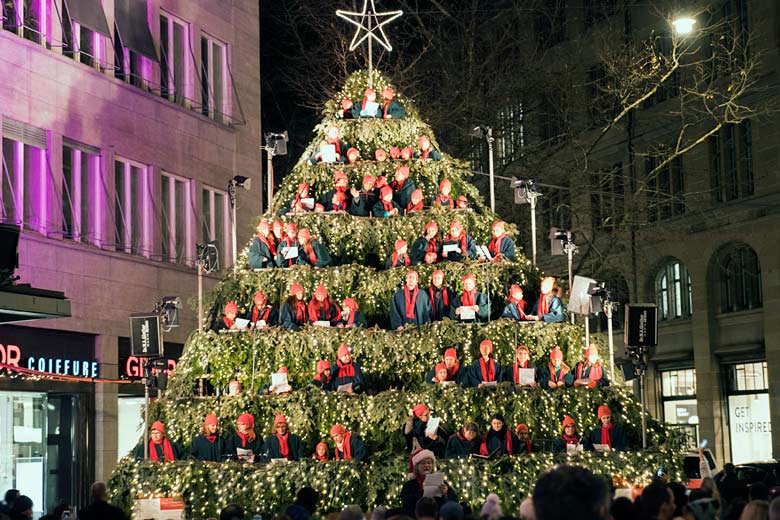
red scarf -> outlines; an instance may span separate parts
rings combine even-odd
[[[385,104],[383,112],[384,118],[387,118],[388,114],[389,107],[391,104],[393,100],[390,100]]]
[[[337,377],[340,378],[351,377],[355,376],[354,366],[352,362],[344,364],[338,359],[337,364],[339,368]]]
[[[163,452],[164,462],[173,461],[175,459],[171,443],[167,438],[168,437],[163,437],[161,443],[163,448]],[[149,443],[149,450],[150,460],[154,462],[158,462],[159,460],[158,454],[156,448],[156,443],[150,439]]]
[[[414,204],[410,201],[406,208],[406,212],[409,213],[414,211],[418,211],[423,210],[423,202],[421,201],[416,204]]]
[[[277,254],[276,248],[273,242],[269,241],[266,237],[263,236],[258,234],[257,236],[263,244],[265,244],[268,248],[271,254],[275,257]]]
[[[415,319],[415,313],[416,301],[418,294],[419,287],[415,285],[414,291],[410,294],[409,288],[405,285],[404,289],[405,303],[405,314],[406,318],[411,319]]]
[[[615,428],[614,424],[610,423],[609,426],[604,427],[603,425],[601,428],[601,444],[605,444],[612,448],[611,431]]]
[[[562,363],[559,370],[560,375],[556,379],[555,373],[556,371],[554,366],[550,363],[548,363],[548,369],[550,376],[551,381],[555,382],[559,382],[563,381],[565,376],[569,371],[568,367],[567,367]]]
[[[205,435],[205,437],[209,442],[213,443],[217,440],[218,436],[219,435],[216,434],[212,435]]]
[[[588,375],[584,376],[592,381],[596,381],[600,380],[603,376],[603,370],[600,364],[596,364],[589,367]],[[583,363],[579,363],[577,373],[577,379],[582,379]]]
[[[391,186],[394,191],[400,191],[405,183],[406,179],[405,179],[401,181],[395,180],[392,181]]]
[[[434,319],[437,319],[436,312],[435,297],[435,293],[441,293],[441,297],[444,307],[447,307],[449,304],[449,299],[448,292],[444,286],[437,289],[432,285],[429,289],[429,294],[432,305],[432,310]]]
[[[304,250],[307,254],[310,262],[313,265],[315,265],[317,261],[317,257],[311,242],[309,242],[304,246]]]
[[[459,242],[459,246],[461,250],[460,256],[461,255],[465,257],[469,256],[468,255],[467,242],[466,232],[462,232],[460,238],[454,238],[450,233],[445,237],[445,241],[452,242]]]
[[[524,310],[527,304],[523,298],[518,299],[514,299],[510,295],[509,302],[515,305],[521,320],[526,320],[526,314]]]
[[[429,240],[426,249],[426,253],[434,253],[438,255],[438,249],[436,239],[435,237]]]
[[[232,320],[226,317],[224,317],[223,320],[224,323],[229,329],[233,327],[235,323],[235,320]]]
[[[563,432],[562,437],[565,441],[567,445],[575,445],[579,444],[579,439],[578,435],[568,436],[564,433]]]
[[[450,381],[454,381],[456,377],[460,367],[460,364],[457,360],[452,370],[448,369],[448,373],[447,380]]]
[[[280,434],[275,434],[280,446],[280,451],[283,458],[288,458],[289,454],[289,444],[288,446],[289,432],[283,436],[278,435]]]
[[[506,237],[506,234],[502,234],[502,235],[498,237],[494,237],[489,244],[488,249],[494,257],[500,254],[501,250],[500,246],[501,246],[502,239]]]
[[[436,200],[436,204],[440,206],[454,206],[452,198],[448,195],[439,194]]]
[[[264,308],[264,312],[260,315],[260,310],[256,304],[253,308],[252,318],[251,322],[256,322],[261,319],[267,323],[271,311],[271,307],[266,305]]]
[[[549,313],[549,305],[547,299],[547,295],[542,294],[540,297],[538,308],[537,316],[541,317]]]
[[[519,368],[528,368],[529,361],[526,361],[525,366],[521,366],[516,359],[513,365],[513,381],[515,384],[519,384]]]
[[[351,447],[350,449],[351,432],[347,432],[344,436],[342,444],[343,452],[343,460],[351,460]],[[335,460],[339,460],[339,451],[338,446],[336,446],[335,453]]]
[[[511,434],[508,429],[504,428],[504,432],[506,451],[508,455],[513,455],[512,442],[512,438]],[[487,439],[491,432],[488,432],[485,436],[483,441],[480,446],[480,454],[486,456],[489,454],[487,450]],[[499,431],[495,433],[500,433]]]
[[[339,139],[331,140],[333,139],[328,138],[327,141],[328,144],[331,144],[335,146],[335,151],[337,156],[341,156],[341,151]]]
[[[482,379],[483,382],[490,382],[495,381],[496,375],[495,363],[492,358],[488,358],[487,364],[482,356],[479,360]]]
[[[289,238],[283,241],[283,247],[298,247],[299,245],[297,239],[293,239],[291,243]],[[291,267],[294,263],[294,259],[288,259],[287,261],[288,267]]]
[[[329,459],[327,454],[323,455],[319,455],[315,453],[315,459],[319,461],[328,461]]]
[[[389,212],[393,210],[394,208],[392,199],[389,201],[385,201],[383,198],[381,201],[383,205],[384,210]]]
[[[333,204],[333,210],[336,211],[346,211],[346,204],[345,202],[341,202],[343,203]]]
[[[306,304],[301,301],[298,301],[296,297],[296,300],[294,304],[295,308],[294,310],[297,322],[304,322],[306,319]]]
[[[331,312],[333,304],[331,299],[328,297],[321,303],[314,297],[309,304],[309,320],[313,322],[318,321],[330,321],[331,317]],[[337,314],[341,311],[337,309]]]
[[[391,257],[391,267],[395,267],[399,266],[399,253],[395,250]],[[410,266],[410,259],[408,255],[404,255],[400,259],[402,261],[402,265],[406,266]]]
[[[475,305],[475,299],[476,289],[470,291],[463,291],[461,298],[461,306],[470,306]]]
[[[243,434],[239,432],[235,432],[241,440],[242,442],[242,447],[246,447],[248,441],[250,441],[249,436],[250,438],[251,433]]]

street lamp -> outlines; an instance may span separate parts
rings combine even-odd
[[[249,191],[251,184],[251,179],[243,176],[237,175],[230,180],[228,184],[228,190],[229,200],[232,212],[232,241],[233,263],[233,271],[235,275],[237,271],[237,249],[236,226],[236,188],[239,187]]]
[[[688,17],[680,17],[671,22],[677,34],[682,35],[687,35],[693,32],[696,21],[695,19]]]
[[[489,156],[489,175],[490,197],[490,203],[491,211],[495,213],[495,200],[494,177],[493,145],[494,139],[492,133],[492,128],[480,125],[475,127],[470,133],[471,137],[480,139],[484,138],[487,140]]]

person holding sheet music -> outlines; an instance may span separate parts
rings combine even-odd
[[[461,367],[457,357],[457,351],[453,348],[449,348],[445,350],[443,362],[437,363],[433,370],[429,371],[426,376],[426,382],[430,383],[453,382],[459,384],[468,384],[468,370]],[[439,373],[442,368],[445,370],[444,374]]]
[[[230,301],[225,304],[223,318],[219,320],[213,325],[212,329],[217,332],[230,331],[236,331],[245,330],[247,326],[247,322],[240,318],[238,318],[238,308],[235,302]]]
[[[190,454],[191,458],[202,461],[217,462],[221,462],[225,451],[225,440],[220,434],[219,430],[218,419],[215,414],[209,414],[204,418],[204,423],[199,434],[193,438],[191,445]]]
[[[348,149],[346,154],[347,160],[349,164],[353,164],[359,161],[360,157],[360,155],[359,150],[353,147]]]
[[[338,348],[336,365],[331,367],[330,390],[335,391],[345,392],[349,394],[360,393],[364,390],[364,379],[360,365],[352,359],[351,350],[347,345],[342,343]]]
[[[517,347],[516,352],[515,359],[513,364],[505,368],[503,376],[503,380],[517,385],[524,386],[533,387],[537,386],[538,375],[535,367],[530,361],[530,354],[527,346],[522,344]]]
[[[353,106],[352,113],[355,118],[378,118],[382,116],[379,103],[377,101],[376,91],[371,88],[366,88],[364,91],[364,96],[360,105]]]
[[[297,264],[300,253],[300,246],[298,238],[298,230],[297,225],[293,222],[287,222],[285,225],[285,236],[277,248],[277,265],[281,267],[291,267]]]
[[[293,388],[288,379],[288,369],[284,366],[280,366],[276,372],[271,375],[271,381],[268,383],[263,385],[259,390],[260,394],[280,395],[292,393]]]
[[[561,436],[553,440],[552,447],[552,454],[566,453],[570,451],[580,451],[583,449],[581,443],[574,419],[567,415],[563,418]]]
[[[382,92],[383,104],[381,108],[381,114],[384,119],[399,119],[405,117],[405,110],[401,104],[396,100],[394,99],[395,95],[394,90],[390,87],[386,87]]]
[[[408,248],[406,240],[399,239],[394,242],[394,252],[388,256],[385,263],[385,269],[390,269],[398,267],[407,267],[411,264],[411,260],[407,252]]]
[[[450,318],[465,323],[483,323],[487,321],[488,315],[488,306],[487,295],[476,290],[475,279],[474,274],[467,274],[462,277],[463,292],[455,297],[450,310]]]
[[[487,456],[492,456],[493,454],[506,455],[514,455],[520,452],[520,444],[516,436],[508,429],[503,415],[499,413],[495,413],[492,417],[490,427],[484,436],[480,445],[480,455]]]
[[[269,223],[266,221],[261,221],[257,228],[257,233],[248,252],[248,263],[250,268],[255,269],[262,269],[272,267],[276,267],[276,247],[272,237]]]
[[[439,252],[439,243],[437,237],[438,231],[438,227],[435,221],[430,221],[425,225],[424,235],[416,239],[412,246],[411,260],[413,265],[417,265],[422,263],[431,264],[438,262]]]
[[[405,215],[409,215],[417,211],[420,211],[424,209],[423,202],[423,193],[421,189],[417,188],[411,193],[410,200],[405,209]]]
[[[433,147],[427,135],[421,135],[418,139],[418,150],[414,153],[414,157],[419,159],[428,160],[428,159],[438,161],[442,160],[442,156],[440,152]]]
[[[442,246],[442,252],[441,256],[446,260],[459,262],[467,258],[474,258],[476,255],[476,247],[473,238],[467,235],[461,222],[454,220],[450,226],[450,232],[445,236]]]
[[[417,449],[410,456],[409,472],[406,480],[401,489],[400,496],[403,512],[415,519],[415,508],[418,501],[424,496],[432,496],[439,506],[449,501],[457,502],[458,498],[454,490],[442,479],[443,475],[435,472],[435,455],[431,450]],[[437,486],[425,485],[428,476],[433,480],[435,476]],[[432,492],[426,493],[426,487],[436,487]]]
[[[538,451],[537,448],[530,438],[530,434],[528,426],[523,423],[519,423],[515,429],[515,433],[519,443],[519,449],[518,454],[530,454]]]
[[[284,328],[290,330],[297,331],[307,323],[308,314],[302,286],[296,282],[293,282],[290,289],[290,294],[284,302],[281,307],[279,315],[279,324]]]
[[[346,154],[349,147],[341,138],[341,132],[340,127],[336,125],[333,125],[328,128],[326,136],[326,144],[335,148],[335,162],[344,163],[346,162]]]
[[[405,165],[401,165],[396,168],[393,182],[391,184],[393,191],[393,201],[401,208],[406,209],[411,201],[411,194],[415,191],[416,187],[413,181],[409,177],[410,171],[409,167]]]
[[[600,405],[597,411],[599,426],[593,429],[585,440],[584,445],[585,449],[589,451],[597,450],[602,451],[612,450],[615,451],[626,451],[627,447],[626,437],[622,426],[614,423],[612,420],[612,414],[610,408],[605,405]]]
[[[335,194],[342,193],[346,197],[344,201],[344,210],[346,210],[346,204],[348,201],[348,176],[343,171],[337,170],[333,174],[333,179],[334,187],[322,195],[319,202],[324,206],[327,211],[333,211],[333,198]]]
[[[480,357],[474,361],[470,367],[470,386],[476,388],[481,388],[484,386],[493,386],[501,380],[502,374],[502,366],[493,357],[492,353],[493,349],[493,343],[489,340],[485,339],[479,344]]]
[[[373,207],[373,214],[377,217],[385,217],[396,216],[400,214],[401,210],[400,206],[393,200],[393,191],[392,187],[386,185],[380,188],[380,199]]]
[[[543,321],[546,323],[561,323],[564,321],[563,306],[561,301],[557,294],[557,290],[554,277],[545,277],[541,283],[541,294],[532,312],[532,316],[535,321]]]
[[[456,435],[451,436],[448,440],[445,450],[445,459],[466,458],[473,454],[479,454],[480,445],[481,443],[478,438],[479,434],[479,426],[474,422],[467,422]]]
[[[491,229],[493,237],[488,246],[488,249],[494,261],[507,260],[516,261],[515,248],[515,243],[513,239],[507,236],[505,231],[506,223],[502,221],[497,221],[492,224]]]
[[[237,430],[227,438],[226,447],[226,454],[234,459],[246,462],[255,462],[262,450],[262,442],[257,436],[254,428],[255,424],[254,417],[248,413],[242,413],[237,419]]]
[[[366,317],[360,310],[356,301],[352,298],[345,298],[342,303],[340,316],[336,326],[340,328],[346,328],[357,327],[368,328],[368,323]]]
[[[551,351],[550,360],[545,370],[538,371],[540,384],[543,388],[552,390],[571,386],[573,383],[573,377],[569,367],[563,361],[563,354],[560,348],[557,346]]]
[[[262,450],[263,457],[271,460],[278,459],[285,459],[289,461],[297,461],[301,459],[303,455],[300,437],[289,432],[288,422],[286,417],[282,414],[276,414],[273,425],[274,433],[268,436],[265,440]]]
[[[320,359],[316,365],[316,373],[311,384],[323,390],[328,390],[330,385],[331,375],[331,362],[327,359]]]
[[[306,183],[300,183],[297,188],[293,198],[287,201],[280,213],[282,215],[289,213],[293,213],[295,214],[308,212],[313,210],[314,199],[309,197],[309,185]]]
[[[245,319],[249,320],[249,327],[257,329],[278,325],[278,312],[273,306],[268,303],[265,293],[261,291],[257,291],[254,296],[252,308],[244,315]]]
[[[416,271],[410,269],[405,276],[405,285],[395,293],[391,301],[390,317],[391,329],[399,331],[407,325],[421,326],[431,322],[431,305],[427,293],[419,289],[418,282],[418,275]]]
[[[340,424],[336,424],[330,429],[330,433],[335,445],[334,456],[334,460],[338,460],[364,462],[367,456],[366,447],[362,440]]]
[[[440,183],[439,187],[440,191],[439,195],[435,198],[432,205],[436,207],[443,207],[451,209],[455,208],[455,202],[450,195],[451,191],[451,181],[444,177]]]
[[[354,119],[353,111],[354,105],[351,99],[344,99],[341,103],[341,110],[340,114],[337,114],[336,117],[340,116],[344,119]]]
[[[362,189],[358,191],[354,188],[350,189],[351,199],[348,210],[350,214],[357,216],[370,216],[372,210],[378,199],[374,189],[375,178],[371,175],[367,173],[362,180]]]
[[[404,427],[404,434],[407,438],[407,447],[411,448],[414,444],[413,441],[417,441],[417,447],[430,450],[439,457],[443,457],[445,446],[445,440],[439,436],[438,419],[435,420],[435,424],[429,429],[430,415],[430,409],[425,405],[421,403],[413,407]]]
[[[308,318],[310,323],[315,324],[319,324],[331,326],[336,326],[340,318],[341,311],[336,303],[329,295],[324,285],[320,284],[315,291],[313,296],[308,305]]]
[[[450,288],[444,285],[444,280],[445,276],[443,270],[437,269],[431,274],[431,284],[428,290],[428,294],[431,305],[431,321],[439,321],[450,315],[451,306],[455,299],[455,294]]]
[[[501,316],[503,318],[507,318],[512,319],[518,322],[528,322],[533,321],[532,316],[527,315],[525,311],[528,303],[523,298],[523,293],[522,289],[519,285],[513,284],[510,288],[510,294]]]
[[[315,268],[326,267],[332,264],[332,260],[325,246],[320,241],[313,239],[310,230],[304,227],[298,234],[299,247],[297,260],[299,265],[308,265]]]
[[[609,386],[609,380],[599,358],[597,344],[591,343],[585,353],[585,357],[575,365],[572,371],[573,377],[573,386],[592,388]]]

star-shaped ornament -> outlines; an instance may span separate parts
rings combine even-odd
[[[356,26],[357,30],[352,39],[349,50],[353,51],[369,38],[376,42],[388,51],[392,51],[392,46],[389,41],[383,27],[403,14],[401,10],[378,13],[375,6],[375,0],[370,0],[372,10],[368,11],[368,4],[369,0],[364,0],[363,8],[361,12],[352,12],[340,10],[336,11],[337,16]],[[379,30],[379,36],[374,32]]]

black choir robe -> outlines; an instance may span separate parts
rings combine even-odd
[[[411,199],[411,194],[416,188],[415,184],[411,179],[407,178],[404,182],[400,189],[394,189],[393,197],[393,201],[401,208],[406,209]]]
[[[345,327],[358,327],[367,328],[368,324],[367,320],[364,314],[359,309],[355,311],[354,310],[355,316],[351,325],[349,325],[349,316],[345,317],[342,312],[341,318],[336,325],[342,325]]]
[[[564,387],[572,387],[574,380],[571,370],[563,374],[563,368],[562,366],[552,374],[550,372],[550,367],[548,363],[548,366],[538,368],[538,382],[543,388],[551,390],[548,383],[552,380],[556,382],[563,380],[565,384]]]
[[[297,239],[295,240],[290,240],[287,236],[278,244],[277,249],[276,264],[280,267],[291,267],[299,263],[300,256],[303,252],[300,244]],[[299,258],[285,259],[282,250],[286,247],[297,247]]]
[[[431,321],[439,321],[446,317],[450,317],[450,311],[456,295],[450,288],[443,286],[438,289],[432,286],[427,291],[429,298],[431,301]],[[447,292],[447,305],[444,304],[444,293]]]
[[[427,294],[423,289],[418,287],[418,295],[415,303],[414,318],[406,318],[405,286],[395,293],[391,301],[390,317],[391,327],[394,330],[406,324],[412,324],[418,326],[430,323],[431,309],[430,301]]]
[[[426,255],[428,251],[429,240],[423,236],[416,239],[412,245],[411,252],[411,261],[413,265],[423,264]],[[435,253],[437,254],[437,262],[439,261],[440,249],[437,239],[437,245]]]
[[[628,447],[625,433],[623,427],[618,424],[610,431],[610,437],[612,448],[616,451],[626,451]],[[591,431],[589,435],[583,440],[584,449],[590,451],[595,451],[594,444],[601,444],[602,434],[602,427],[597,427]]]
[[[508,455],[507,444],[507,436],[509,439],[509,443],[511,447],[511,454],[515,455],[520,453],[520,443],[516,436],[505,426],[501,430],[497,432],[491,428],[487,433],[483,441],[486,451],[484,454],[489,455],[493,454],[494,452],[501,455]]]
[[[480,445],[479,437],[475,437],[472,441],[468,441],[459,431],[459,433],[450,437],[447,442],[444,459],[465,458],[472,454],[478,454]]]
[[[480,362],[481,357],[472,362],[469,368],[469,386],[476,388],[484,381],[482,374]],[[492,358],[495,368],[495,377],[493,380],[501,383],[503,375],[501,364],[494,359]]]
[[[571,372],[572,378],[572,385],[578,378],[578,374],[581,374],[579,378],[584,379],[589,379],[591,368],[581,361],[577,363],[574,367]],[[602,377],[596,381],[596,386],[599,387],[609,386],[609,381],[607,377],[607,370],[602,365]]]
[[[308,317],[308,311],[304,301],[303,304],[303,318],[299,320],[296,315],[296,312],[290,307],[290,299],[288,298],[282,305],[279,315],[279,325],[286,329],[297,331],[307,323]]]
[[[461,301],[462,297],[462,293],[457,295],[456,296],[450,307],[450,313],[449,317],[453,320],[465,323],[486,323],[488,316],[488,306],[487,295],[476,290],[474,300],[474,304],[479,306],[479,310],[475,313],[475,320],[461,320],[459,316],[455,314],[455,310],[462,305]]]
[[[271,252],[270,248],[260,238],[256,236],[253,241],[248,253],[248,263],[250,268],[255,269],[259,269],[271,267],[276,267],[276,258]]]
[[[279,313],[272,305],[267,305],[260,309],[259,308],[258,316],[258,320],[263,319],[266,323],[267,326],[276,326],[279,322]],[[253,304],[249,311],[242,316],[245,319],[249,320],[250,322],[254,322],[254,311],[257,306]]]
[[[459,365],[458,371],[455,373],[455,377],[453,381],[457,384],[467,386],[470,382],[468,372],[469,372],[468,367],[464,367],[463,365]],[[426,383],[435,384],[439,384],[434,380],[436,376],[435,367],[428,371],[425,377]]]
[[[357,216],[370,216],[373,209],[377,201],[377,197],[373,191],[365,191],[361,190],[358,197],[351,199],[348,205],[348,210],[350,214]]]
[[[516,261],[515,244],[513,239],[507,236],[504,236],[501,241],[499,250],[499,254],[504,258],[512,261]],[[495,258],[497,255],[491,250],[491,255]],[[488,244],[492,243],[492,238],[490,243]]]
[[[262,450],[263,457],[269,459],[277,459],[284,458],[281,452],[280,443],[276,434],[270,434],[265,440]],[[289,453],[287,459],[291,461],[298,461],[304,456],[300,437],[294,434],[288,432],[288,443]]]
[[[246,445],[242,445],[242,441],[237,432],[233,432],[226,440],[225,454],[235,458],[238,448],[251,450],[252,453],[256,455],[261,455],[262,451],[263,442],[261,438],[257,435],[254,441],[247,441]]]
[[[352,382],[352,389],[354,393],[361,393],[364,389],[364,385],[365,381],[362,372],[361,365],[353,360],[351,363],[354,369],[354,376],[338,377],[339,371],[338,362],[332,364],[330,381],[327,388],[332,391],[337,391],[338,387]]]
[[[437,458],[443,457],[445,448],[446,447],[445,440],[441,435],[441,431],[437,430],[437,439],[433,440],[426,436],[425,431],[427,424],[418,418],[414,417],[411,431],[409,437],[416,439],[421,448],[431,450]]]
[[[324,267],[332,265],[332,260],[326,248],[316,239],[312,239],[310,243],[316,257],[316,261],[312,262],[309,255],[302,246],[299,246],[299,255],[297,259],[297,265],[308,265],[314,267]]]
[[[392,216],[384,208],[383,201],[379,200],[373,205],[373,212],[374,216],[379,217],[387,217]],[[393,208],[398,210],[398,215],[402,215],[402,210],[400,206],[394,201],[392,201]]]
[[[349,444],[350,450],[350,460],[358,462],[365,462],[367,454],[365,445],[361,439],[353,433],[350,433],[350,440]],[[339,460],[344,460],[344,453],[338,449],[336,445],[334,452],[334,460],[337,456]]]
[[[174,457],[174,460],[181,460],[185,453],[181,445],[169,439],[168,439],[171,445]],[[142,441],[133,449],[134,457],[138,460],[144,460],[144,445]],[[159,461],[165,461],[164,457],[163,444],[155,444],[154,446],[157,452]]]
[[[223,460],[223,456],[225,452],[225,441],[219,434],[214,442],[209,441],[204,434],[200,434],[193,438],[190,451],[191,458],[202,461],[219,462]]]
[[[503,367],[502,381],[509,382],[516,384],[514,378],[514,370],[515,364],[514,362],[510,364]],[[534,370],[534,381],[538,383],[540,378],[539,372],[533,364],[528,360],[527,366],[521,368],[529,368]]]

